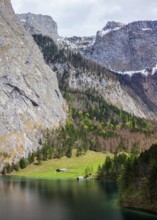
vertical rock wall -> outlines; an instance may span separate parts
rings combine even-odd
[[[5,161],[10,161],[17,160],[39,146],[38,142],[40,137],[42,137],[42,132],[47,128],[52,129],[58,126],[65,121],[66,117],[65,104],[61,94],[59,90],[56,75],[45,63],[43,57],[33,39],[17,19],[12,9],[10,0],[0,0],[0,169],[1,169]]]

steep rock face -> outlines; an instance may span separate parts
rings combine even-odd
[[[27,14],[19,14],[17,15],[23,24],[27,31],[28,30],[32,35],[37,34],[42,34],[50,37],[55,41],[59,38],[57,26],[56,22],[52,19],[52,17],[45,15],[38,14],[40,15],[38,15],[30,13],[25,13]]]
[[[121,71],[121,72],[130,71],[140,71],[147,68],[152,68],[156,66],[157,62],[157,21],[137,21],[139,22],[134,22],[127,25],[122,24],[114,22],[110,22],[104,27],[102,31],[98,31],[96,37],[95,43],[85,51],[85,55],[101,64],[103,66],[116,72]]]
[[[0,39],[0,114],[0,171],[5,161],[13,162],[13,158],[16,162],[21,157],[27,155],[29,151],[35,149],[39,146],[38,142],[42,135],[42,131],[48,128],[52,129],[60,124],[60,123],[65,121],[66,115],[64,108],[64,101],[58,87],[56,75],[45,63],[43,57],[34,41],[21,24],[16,17],[11,6],[10,0],[0,0],[0,31],[1,29]]]
[[[154,113],[156,116],[157,114],[157,86],[156,88],[157,82],[157,73],[148,75],[146,76],[142,74],[138,73],[129,76],[127,74],[118,76],[121,83],[121,84],[126,86],[132,90],[133,92],[134,90],[135,95],[141,99],[148,107],[149,111],[155,112]]]

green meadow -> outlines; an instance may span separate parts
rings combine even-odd
[[[78,157],[75,156],[76,152],[74,150],[72,158],[63,157],[60,159],[53,159],[45,161],[43,161],[41,165],[38,165],[32,164],[25,168],[26,169],[21,169],[20,171],[12,173],[13,176],[25,177],[32,178],[44,178],[65,179],[73,179],[78,177],[79,176],[84,176],[85,174],[85,170],[89,168],[92,170],[93,175],[96,174],[98,166],[103,164],[105,160],[106,154],[98,152],[91,151],[87,151],[85,155]],[[59,168],[66,168],[68,172],[61,173],[63,172],[56,172],[56,168],[57,170]]]

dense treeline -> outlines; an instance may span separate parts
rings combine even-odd
[[[116,154],[111,157],[107,156],[103,165],[98,167],[97,176],[98,179],[108,180],[112,180],[117,181],[120,189],[120,201],[123,207],[129,207],[157,212],[157,165],[156,161],[157,155],[157,144],[153,144],[150,149],[143,152],[139,155],[136,147],[133,148],[130,154],[122,153]]]
[[[138,208],[144,209],[147,210],[151,210],[157,212],[157,165],[156,161],[157,155],[157,143],[150,148],[150,149],[145,151],[141,153],[139,157],[132,161],[130,160],[126,163],[125,168],[122,173],[120,180],[121,194],[121,202],[123,206]]]
[[[33,35],[33,37],[35,41],[39,47],[41,51],[43,54],[44,58],[46,62],[46,63],[50,63],[58,60],[61,61],[61,58],[65,58],[62,56],[62,52],[60,52],[57,46],[54,42],[52,38],[46,36],[42,36],[41,34],[39,35]]]
[[[109,156],[107,156],[103,165],[98,167],[97,175],[97,179],[108,180],[118,181],[118,179],[120,176],[122,170],[128,158],[127,154],[125,153],[121,153],[117,154],[113,154],[115,155],[111,157]]]
[[[33,152],[31,153],[29,153],[28,158],[21,158],[19,162],[14,162],[11,164],[7,163],[5,164],[1,173],[4,175],[12,173],[14,171],[19,171],[20,168],[23,169],[27,167],[29,163],[30,164],[33,163],[35,159],[36,154]]]
[[[124,150],[122,147],[118,152],[119,148],[113,155],[109,156],[106,157],[103,165],[98,167],[97,176],[98,179],[112,180],[122,183],[122,175],[124,174],[124,170],[126,170],[128,165],[128,164],[132,164],[135,162],[139,155],[139,149],[138,144],[135,143],[132,147],[129,153],[124,152]]]
[[[59,49],[58,47],[53,40],[53,39],[47,36],[44,36],[40,34],[38,35],[33,35],[33,37],[35,41],[39,47],[41,51],[43,54],[44,58],[47,64],[52,63],[57,62],[59,63],[63,63],[67,61],[67,57],[64,49]]]

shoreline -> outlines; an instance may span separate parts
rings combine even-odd
[[[144,207],[143,208],[141,204],[141,207],[130,206],[128,205],[122,205],[124,204],[120,202],[119,204],[123,209],[127,210],[140,212],[144,214],[148,214],[153,216],[157,218],[157,211],[154,210],[150,208],[151,209]]]

